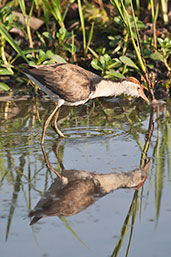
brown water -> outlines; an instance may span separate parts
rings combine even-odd
[[[47,168],[40,144],[40,140],[43,122],[54,105],[46,99],[41,101],[24,97],[23,99],[5,99],[0,102],[0,196],[1,203],[0,210],[1,237],[0,235],[1,256],[29,256],[71,256],[93,257],[122,256],[170,256],[171,250],[171,204],[170,200],[171,190],[171,107],[169,103],[165,106],[156,108],[153,114],[151,108],[142,103],[129,103],[125,101],[105,100],[89,102],[86,106],[74,108],[62,108],[60,119],[60,127],[66,138],[59,143],[58,153],[66,169],[86,170],[90,172],[103,173],[129,171],[143,164],[145,157],[152,157],[151,165],[148,171],[148,177],[143,187],[136,191],[132,189],[119,189],[99,199],[87,208],[76,215],[65,217],[49,217],[42,219],[32,226],[29,225],[30,221],[28,214],[35,206],[43,194],[50,186],[57,176]],[[45,149],[49,160],[55,169],[60,170],[59,163],[53,151],[56,138],[54,131],[49,126],[45,141]],[[151,118],[151,124],[149,128]]]

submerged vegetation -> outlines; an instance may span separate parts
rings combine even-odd
[[[18,72],[19,72],[18,65],[24,61],[30,64],[47,64],[57,62],[68,62],[77,64],[93,71],[107,78],[114,79],[122,78],[132,75],[142,80],[148,88],[153,98],[153,89],[157,98],[165,99],[169,97],[171,92],[170,82],[171,72],[171,36],[170,25],[171,15],[169,11],[169,1],[155,1],[151,0],[142,2],[129,0],[122,1],[114,0],[109,1],[85,0],[64,0],[66,1],[54,0],[50,1],[44,0],[35,0],[29,1],[19,0],[11,1],[1,0],[0,3],[0,76],[1,80],[0,85],[0,90],[4,93],[5,90],[13,89],[9,82],[12,75],[21,87],[23,80],[19,79]],[[162,11],[158,12],[161,7]]]

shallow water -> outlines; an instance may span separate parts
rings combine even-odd
[[[85,106],[70,108],[62,108],[59,121],[60,127],[66,138],[60,141],[58,145],[58,152],[65,168],[70,169],[85,170],[90,172],[103,173],[129,171],[142,165],[145,157],[151,157],[152,161],[148,173],[148,177],[143,187],[136,191],[132,189],[118,189],[101,198],[84,210],[75,215],[67,217],[47,217],[30,226],[29,210],[33,209],[43,194],[50,186],[57,176],[47,168],[40,145],[40,141],[43,122],[54,105],[46,99],[42,100],[26,98],[27,99],[0,102],[0,198],[1,202],[0,211],[1,234],[0,239],[2,256],[74,256],[96,256],[100,257],[113,256],[163,256],[169,256],[171,251],[171,241],[170,237],[171,225],[171,205],[170,201],[171,187],[171,107],[169,103],[165,106],[157,107],[152,114],[151,108],[142,103],[129,103],[125,101],[102,100],[90,102]],[[53,150],[56,140],[56,135],[50,126],[47,131],[45,142],[45,149],[49,160],[53,167],[60,171],[59,163]],[[155,128],[149,127],[151,114],[152,123]],[[152,133],[150,138],[150,128]]]

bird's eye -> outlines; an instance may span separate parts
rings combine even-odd
[[[145,178],[145,176],[143,175],[141,175],[141,180],[144,180]]]

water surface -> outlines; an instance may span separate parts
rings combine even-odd
[[[40,141],[43,122],[53,108],[53,103],[47,99],[33,99],[26,97],[24,98],[0,102],[0,198],[1,202],[0,211],[1,235],[1,256],[71,256],[90,256],[94,257],[121,256],[169,256],[171,249],[170,233],[171,229],[171,206],[170,202],[171,186],[171,104],[156,108],[153,114],[151,109],[143,103],[130,103],[126,101],[104,100],[89,102],[87,105],[73,108],[63,107],[60,116],[59,124],[62,131],[67,137],[59,142],[58,153],[66,169],[74,169],[100,173],[118,172],[122,171],[126,172],[142,166],[146,157],[151,157],[152,161],[148,173],[148,177],[143,187],[136,191],[132,189],[119,189],[99,199],[86,209],[75,215],[67,217],[49,217],[42,219],[32,226],[29,225],[30,221],[28,214],[35,206],[43,194],[50,186],[57,176],[47,168],[40,145]],[[60,171],[59,163],[53,151],[57,136],[50,126],[47,131],[45,142],[45,149],[50,162],[54,167]]]

